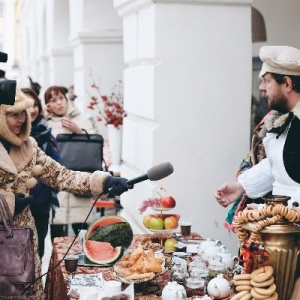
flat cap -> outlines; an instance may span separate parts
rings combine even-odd
[[[260,77],[264,76],[268,72],[286,75],[293,75],[300,76],[300,50],[296,48],[288,46],[263,46],[260,50],[259,57],[263,63],[262,68],[259,75]]]

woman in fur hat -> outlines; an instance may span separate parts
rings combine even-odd
[[[31,121],[27,109],[33,105],[32,100],[26,97],[26,95],[17,89],[14,105],[0,105],[0,193],[5,197],[11,212],[14,217],[14,222],[16,226],[29,226],[34,230],[35,258],[35,275],[37,279],[41,275],[41,266],[38,251],[37,235],[33,218],[29,206],[29,201],[30,197],[21,198],[15,196],[21,194],[28,195],[29,189],[33,188],[38,180],[53,188],[76,194],[89,194],[97,196],[110,190],[114,195],[119,195],[128,190],[127,180],[121,177],[113,177],[107,172],[97,171],[92,173],[82,172],[77,172],[67,169],[45,154],[39,147],[34,139],[30,137]],[[45,299],[41,279],[36,280],[29,290],[28,288],[24,294],[28,299],[37,300]],[[16,286],[19,290],[24,291],[25,286]]]

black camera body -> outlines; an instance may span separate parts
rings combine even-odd
[[[0,81],[0,104],[13,105],[15,101],[16,89],[17,82],[15,80],[11,80],[3,79],[1,80]],[[0,62],[7,62],[8,57],[6,53],[2,52],[0,52]]]

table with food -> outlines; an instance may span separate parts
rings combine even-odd
[[[286,207],[286,199],[279,197],[266,200],[266,206],[258,211],[248,210],[240,212],[233,221],[239,244],[239,256],[230,253],[220,240],[212,239],[191,231],[191,222],[180,222],[180,215],[171,211],[175,206],[175,201],[169,197],[164,203],[163,198],[145,201],[140,210],[143,215],[143,224],[150,232],[146,234],[134,234],[129,223],[120,216],[103,216],[90,225],[81,240],[77,238],[73,244],[74,237],[64,237],[55,239],[49,268],[50,272],[46,280],[45,291],[48,299],[140,300],[200,299],[207,300],[223,299],[240,300],[290,300],[300,268],[299,251],[299,237],[300,227],[294,223],[300,221],[299,210]],[[66,270],[66,259],[71,256],[76,259],[78,266],[74,269]],[[152,209],[150,214],[148,207]]]

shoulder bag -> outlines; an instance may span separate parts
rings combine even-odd
[[[61,164],[69,169],[76,171],[80,171],[93,172],[97,170],[103,170],[103,147],[104,141],[102,136],[98,134],[88,134],[84,129],[85,133],[83,134],[58,134],[56,138],[61,159]]]
[[[33,230],[29,227],[18,227],[14,225],[12,216],[7,203],[4,197],[0,194],[0,212],[3,222],[3,227],[0,227],[0,277],[4,277],[8,281],[13,284],[28,284],[33,282],[35,278]]]

